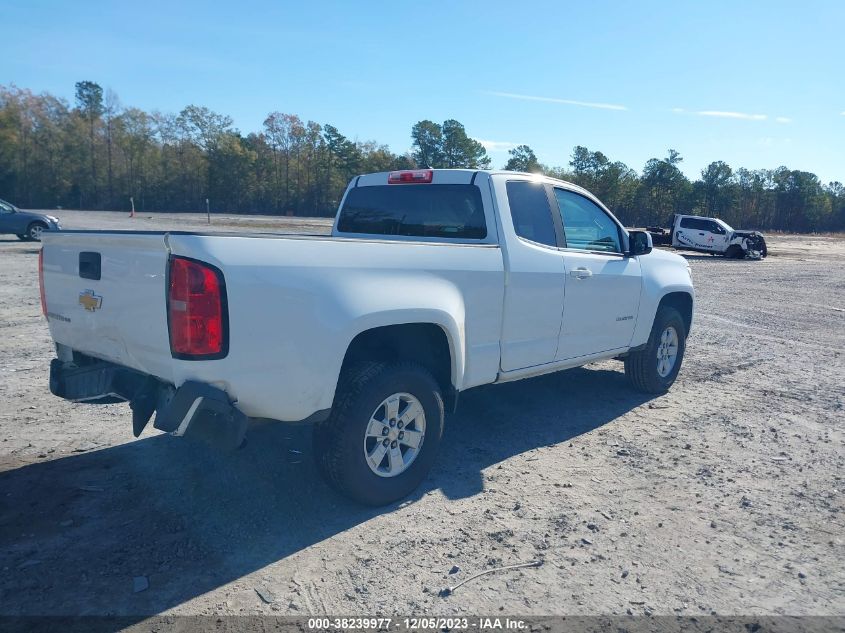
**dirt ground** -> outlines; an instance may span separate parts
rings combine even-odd
[[[843,508],[845,341],[845,239],[781,235],[770,239],[770,256],[760,263],[689,255],[697,292],[697,313],[680,378],[668,395],[652,399],[628,388],[619,362],[606,362],[549,376],[464,392],[458,413],[449,418],[442,452],[430,477],[411,499],[384,509],[364,509],[336,495],[320,479],[311,460],[308,429],[275,424],[252,428],[247,447],[228,457],[149,429],[134,440],[128,405],[75,405],[51,396],[46,380],[53,347],[39,306],[36,245],[0,237],[0,615],[157,614],[650,614],[686,615],[845,614],[845,514]],[[206,229],[204,216],[181,215],[128,218],[122,213],[59,212],[66,228]],[[212,230],[239,228],[310,232],[327,230],[326,220],[214,217]],[[537,560],[543,565],[481,576],[442,598],[438,592],[485,569]]]

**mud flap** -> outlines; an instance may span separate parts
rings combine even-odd
[[[133,435],[138,438],[155,411],[158,399],[159,385],[158,381],[152,377],[148,377],[144,385],[130,402],[130,406],[132,413]]]
[[[157,412],[153,427],[172,434],[202,441],[224,450],[234,450],[242,446],[249,418],[232,405],[227,394],[221,390],[203,383],[187,380],[175,393],[172,399]]]

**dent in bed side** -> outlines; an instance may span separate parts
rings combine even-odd
[[[449,382],[458,392],[463,385],[466,361],[465,312],[462,295],[459,289],[443,280],[417,280],[419,285],[411,284],[406,285],[400,280],[396,281],[403,286],[416,288],[412,298],[417,304],[428,303],[429,307],[402,306],[403,301],[394,300],[395,308],[384,305],[386,297],[406,295],[401,288],[391,288],[385,283],[384,292],[377,296],[358,293],[345,298],[351,302],[346,305],[347,314],[356,314],[345,327],[337,349],[338,353],[332,357],[326,373],[328,387],[322,395],[321,403],[327,407],[332,405],[344,361],[356,340],[367,333],[404,325],[432,325],[438,327],[444,334],[449,347]],[[382,303],[378,308],[371,304]]]

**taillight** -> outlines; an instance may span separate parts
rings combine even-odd
[[[174,358],[191,359],[223,358],[228,350],[228,342],[225,283],[221,271],[211,265],[181,257],[172,257],[170,261],[168,293],[168,319],[171,353]]]
[[[433,170],[409,170],[405,171],[394,171],[389,173],[388,180],[388,184],[407,184],[416,183],[420,184],[425,183],[431,183],[433,178]]]
[[[46,317],[47,313],[44,282],[43,261],[43,247],[39,250],[38,269],[38,274],[42,314]]]

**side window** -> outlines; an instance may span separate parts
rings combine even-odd
[[[543,184],[526,181],[510,181],[506,183],[508,199],[515,231],[519,236],[532,241],[551,246],[557,246],[557,241],[549,201]]]
[[[555,188],[555,194],[559,207],[563,222],[567,248],[618,253],[622,252],[618,225],[598,206],[588,199],[574,192]]]
[[[680,224],[680,228],[684,228],[699,231],[712,231],[714,230],[709,221],[696,218],[683,218]]]
[[[680,228],[684,228],[699,231],[705,231],[717,234],[725,234],[725,230],[718,223],[711,220],[696,218],[683,218],[680,224]]]

